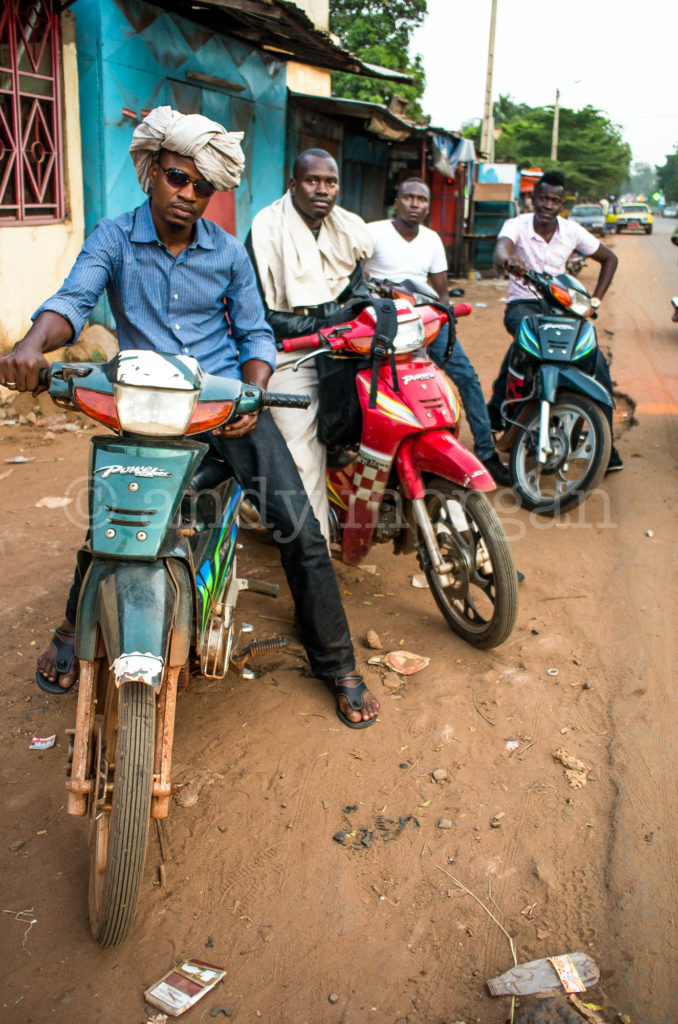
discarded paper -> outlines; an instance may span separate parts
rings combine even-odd
[[[564,748],[560,748],[553,752],[552,756],[564,766],[566,778],[571,786],[576,789],[581,788],[587,783],[588,776],[592,769],[579,759],[572,756]]]
[[[31,741],[28,749],[48,749],[55,745],[56,738],[56,734],[46,737],[42,737],[34,736]]]
[[[143,993],[147,1002],[173,1017],[179,1016],[191,1007],[220,981],[226,974],[225,970],[197,959],[191,959],[183,961],[164,975],[160,980]]]
[[[382,663],[397,673],[404,675],[410,675],[418,672],[426,668],[430,663],[430,658],[402,650],[389,652],[382,659]]]
[[[70,497],[46,496],[38,501],[35,505],[36,508],[42,508],[55,509],[64,507],[71,503],[73,499]]]

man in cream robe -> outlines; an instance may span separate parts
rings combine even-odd
[[[359,216],[336,206],[339,187],[337,163],[325,150],[306,150],[296,159],[288,190],[283,197],[255,215],[247,245],[258,275],[267,318],[278,344],[277,367],[267,386],[273,391],[311,394],[312,403],[308,411],[273,409],[274,418],[289,447],[324,535],[329,538],[329,508],[325,481],[326,467],[325,447],[317,440],[318,379],[314,361],[310,360],[295,373],[291,367],[305,352],[286,353],[281,350],[281,339],[315,333],[320,327],[350,319],[352,310],[344,305],[354,299],[370,299],[361,266],[362,260],[372,254],[372,241],[365,224]]]

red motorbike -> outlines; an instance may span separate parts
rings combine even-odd
[[[490,648],[506,641],[516,621],[518,601],[517,573],[502,525],[484,494],[495,489],[494,481],[480,462],[458,439],[460,408],[450,381],[424,353],[448,318],[442,307],[416,304],[413,297],[395,289],[387,336],[376,305],[365,307],[353,321],[321,329],[319,333],[283,341],[285,352],[313,349],[296,364],[319,356],[343,363],[358,410],[355,441],[343,450],[339,466],[330,459],[327,480],[330,502],[332,540],[339,544],[344,563],[360,564],[374,543],[393,541],[395,554],[415,551],[437,605],[452,630],[475,647]],[[455,306],[455,317],[472,312],[470,306]],[[353,418],[347,408],[346,420]]]

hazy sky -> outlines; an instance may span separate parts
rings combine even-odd
[[[589,103],[622,127],[624,137],[633,149],[633,160],[661,165],[678,144],[678,0],[567,0],[498,0],[494,58],[493,99],[502,93],[533,106],[554,104],[556,88],[560,88],[560,104],[577,110]],[[491,8],[491,0],[428,0],[428,13],[425,23],[413,36],[411,51],[422,55],[428,80],[423,106],[435,126],[458,130],[463,122],[483,116]]]

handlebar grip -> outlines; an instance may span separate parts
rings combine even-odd
[[[457,318],[472,314],[472,308],[471,304],[467,303],[461,303],[463,304],[454,305],[453,310],[455,317]]]
[[[282,342],[284,352],[292,352],[304,349],[317,348],[320,346],[320,337],[318,333],[286,339],[284,338]]]
[[[49,388],[51,381],[51,375],[52,371],[48,368],[44,368],[39,371],[38,378],[38,385],[47,389]]]
[[[268,407],[291,408],[307,409],[312,401],[310,395],[302,395],[279,393],[263,392],[262,397],[262,406]]]

